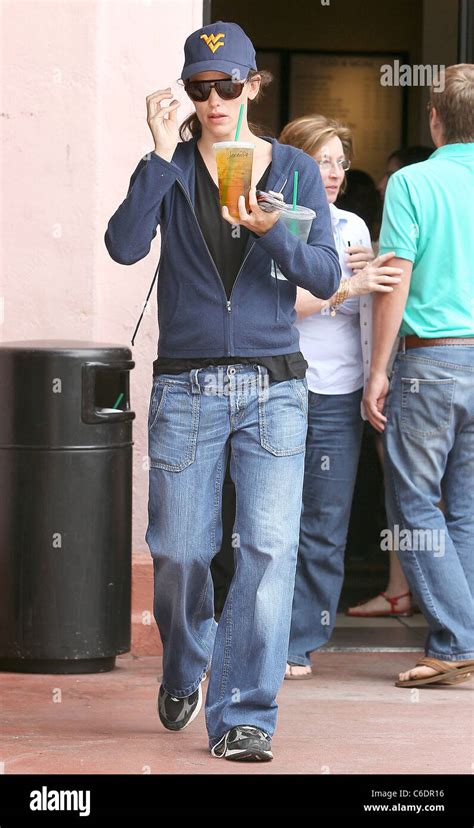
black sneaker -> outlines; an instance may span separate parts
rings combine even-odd
[[[264,731],[258,727],[245,725],[239,725],[226,732],[216,745],[211,749],[211,754],[217,758],[224,758],[230,760],[253,761],[269,761],[273,759],[273,755],[271,749],[271,737]]]
[[[174,731],[184,730],[197,716],[202,706],[202,690],[200,684],[196,691],[187,697],[181,698],[174,697],[166,691],[161,684],[158,696],[157,706],[159,717],[165,728]]]

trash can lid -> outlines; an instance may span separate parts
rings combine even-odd
[[[118,349],[130,351],[129,346],[124,344],[77,340],[65,340],[31,340],[9,341],[0,343],[0,348],[15,348],[15,350],[40,350],[44,349],[53,350],[79,350]]]

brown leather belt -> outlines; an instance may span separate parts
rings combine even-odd
[[[434,338],[421,338],[415,335],[406,335],[401,337],[398,350],[402,350],[404,346],[407,348],[411,348],[444,345],[469,345],[474,346],[474,337],[456,337]]]

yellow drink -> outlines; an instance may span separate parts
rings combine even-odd
[[[250,210],[248,196],[251,185],[254,143],[235,141],[237,142],[219,142],[212,145],[216,156],[220,202],[221,206],[227,206],[230,215],[238,221],[239,217],[238,208],[238,199],[240,195],[245,195],[246,210]]]

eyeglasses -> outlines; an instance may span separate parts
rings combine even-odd
[[[323,158],[317,162],[320,168],[325,171],[329,171],[332,167],[334,163],[341,169],[345,171],[349,170],[351,164],[350,160],[344,159],[340,159],[336,161],[331,160],[327,158]]]
[[[236,82],[231,79],[217,79],[215,80],[191,81],[185,82],[185,90],[191,100],[200,102],[207,101],[210,95],[212,88],[215,88],[219,97],[225,100],[232,100],[238,98],[242,93],[246,81],[240,82]]]

